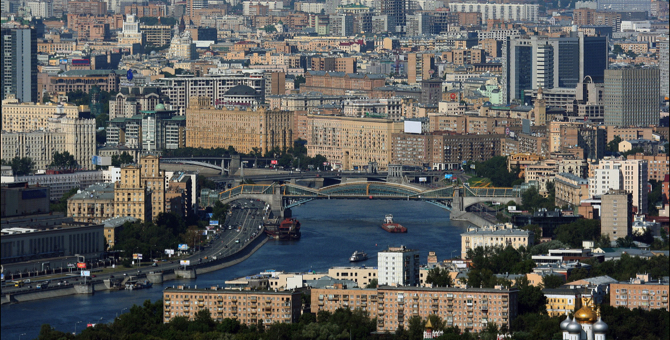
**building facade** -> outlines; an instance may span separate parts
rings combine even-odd
[[[659,69],[641,69],[630,68],[626,69],[613,69],[605,71],[604,106],[604,121],[606,125],[625,127],[630,126],[635,126],[644,127],[658,125],[659,123],[658,91],[660,86]]]
[[[37,75],[37,33],[35,28],[3,28],[0,32],[0,49],[1,53],[0,62],[0,83],[1,99],[6,99],[12,95],[21,102],[38,102]]]
[[[624,307],[632,310],[638,308],[645,310],[659,309],[669,311],[668,298],[668,292],[670,287],[670,283],[667,277],[655,280],[648,274],[637,274],[636,278],[626,281],[610,284],[610,305],[616,307]]]
[[[516,249],[522,246],[526,248],[534,244],[534,234],[530,231],[518,229],[514,229],[510,223],[503,225],[499,225],[487,226],[482,228],[474,227],[469,228],[466,233],[461,234],[461,258],[468,258],[468,250],[473,250],[478,247],[492,248],[493,247],[503,247],[511,246]]]
[[[601,205],[602,209],[601,218],[601,234],[608,235],[611,241],[615,241],[619,238],[624,238],[629,235],[632,235],[632,224],[631,217],[633,214],[632,204],[633,205],[631,194],[623,190],[610,190],[601,196]]]
[[[419,280],[420,258],[418,250],[408,249],[403,246],[398,247],[390,247],[386,250],[378,253],[378,283],[381,287],[383,285],[402,286],[415,286],[419,284]]]

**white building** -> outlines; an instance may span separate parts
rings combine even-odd
[[[243,7],[243,15],[248,16],[250,15],[250,6],[253,6],[257,5],[266,6],[268,7],[268,11],[278,10],[282,10],[284,5],[283,1],[244,1],[243,3],[242,1]]]
[[[539,18],[538,12],[539,8],[539,4],[503,4],[481,3],[449,3],[449,8],[451,12],[478,12],[482,14],[482,22],[485,23],[489,19],[504,19],[504,21],[515,21],[538,22]]]
[[[390,247],[386,250],[378,253],[378,285],[401,286],[414,286],[419,284],[419,272],[420,268],[419,257],[419,251],[406,248],[404,245],[399,247]]]
[[[33,16],[37,16],[45,18],[49,18],[54,16],[53,11],[53,3],[45,1],[31,1],[25,3],[26,7],[29,7]]]
[[[103,181],[106,183],[114,183],[120,181],[121,174],[120,172],[121,168],[117,167],[109,166],[107,169],[102,171],[103,175]]]
[[[49,195],[51,201],[59,200],[63,195],[73,188],[85,188],[93,184],[105,181],[103,171],[78,171],[70,173],[49,174],[18,176],[2,176],[1,183],[17,183],[26,182],[31,186],[36,185],[45,186],[50,188]]]
[[[589,178],[589,192],[591,197],[606,194],[610,189],[619,190],[624,190],[633,195],[633,205],[639,210],[636,212],[642,214],[647,212],[648,163],[646,160],[634,160],[614,159],[607,157],[601,160],[594,171],[594,177]]]

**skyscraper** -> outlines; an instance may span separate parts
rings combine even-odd
[[[606,37],[586,37],[580,32],[572,32],[570,37],[551,38],[543,36],[510,36],[504,41],[502,50],[503,64],[502,84],[503,88],[503,102],[508,103],[515,99],[524,101],[524,90],[535,89],[542,87],[546,89],[557,88],[573,88],[588,75],[596,82],[603,82],[604,72],[608,64],[608,43]]]
[[[389,27],[389,31],[396,32],[404,32],[406,24],[406,15],[412,13],[408,13],[410,9],[410,0],[381,0],[381,14],[386,15],[392,18],[395,24],[394,28]]]
[[[654,69],[626,68],[626,69],[605,70],[604,93],[604,121],[606,125],[619,126],[645,126],[658,125],[660,116],[658,96],[659,92],[659,69]]]
[[[2,99],[6,99],[9,95],[13,95],[21,102],[35,102],[37,99],[37,35],[34,28],[2,28],[0,36],[1,41],[0,60],[0,71]]]
[[[664,40],[659,41],[659,57],[660,79],[660,96],[668,98],[670,90],[669,79],[669,42],[667,38]]]
[[[390,247],[386,250],[378,253],[378,285],[412,286],[419,284],[419,262],[420,256],[418,250],[408,249],[404,246],[398,247]]]

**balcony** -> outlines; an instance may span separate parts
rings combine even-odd
[[[204,302],[204,299],[202,298],[198,298],[197,301],[202,302]]]
[[[204,303],[203,302],[199,302],[198,305],[198,307],[204,307]]]
[[[181,300],[186,301],[190,301],[190,298],[189,297],[185,297]]]
[[[324,304],[324,302],[322,301],[318,301],[318,305],[321,306],[325,305]]]
[[[167,301],[171,301],[171,298],[167,297],[163,300]]]

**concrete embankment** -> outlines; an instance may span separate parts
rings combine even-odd
[[[258,237],[234,254],[221,259],[211,261],[192,266],[185,269],[167,270],[163,272],[158,272],[143,274],[138,277],[143,277],[155,284],[158,284],[166,281],[184,278],[196,279],[197,275],[211,272],[232,266],[240,263],[248,258],[265,244],[270,239],[262,232]],[[98,280],[86,285],[57,286],[42,290],[38,290],[34,289],[29,291],[18,292],[11,294],[4,294],[0,300],[0,304],[18,303],[66,296],[78,294],[93,294],[97,291],[110,290],[109,282]]]
[[[471,223],[478,227],[481,227],[495,223],[497,222],[491,221],[490,221],[474,213],[468,212],[463,212],[459,214],[457,215],[459,216],[452,216],[451,218],[452,220],[461,221],[466,221]]]

